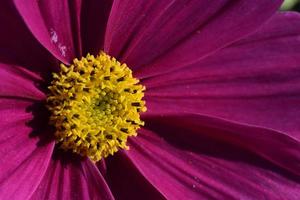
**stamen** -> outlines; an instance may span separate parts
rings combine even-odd
[[[115,59],[102,52],[96,57],[88,55],[80,60],[74,59],[72,64],[68,67],[62,64],[60,73],[53,73],[53,80],[49,87],[50,93],[47,99],[47,107],[51,112],[50,123],[56,127],[55,135],[57,143],[63,150],[70,150],[83,156],[88,156],[91,160],[96,161],[113,154],[120,149],[129,149],[126,144],[128,136],[136,136],[138,128],[144,125],[144,122],[140,120],[140,112],[146,112],[145,102],[142,99],[144,95],[145,87],[138,83],[140,81],[132,76],[132,71],[124,64],[120,63]]]

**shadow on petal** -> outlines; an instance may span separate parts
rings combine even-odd
[[[40,101],[34,103],[26,108],[26,112],[31,113],[33,117],[32,118],[27,124],[32,130],[32,131],[29,136],[30,138],[39,137],[39,141],[36,146],[42,146],[50,142],[53,142],[54,138],[54,134],[55,130],[54,127],[53,127],[49,125],[49,121],[50,113],[45,106],[45,101]]]

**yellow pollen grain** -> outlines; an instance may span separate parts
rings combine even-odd
[[[47,106],[51,113],[50,124],[54,125],[56,129],[55,135],[58,146],[65,150],[70,150],[83,156],[88,156],[92,161],[97,161],[110,155],[112,155],[120,149],[129,149],[126,144],[128,136],[136,136],[140,126],[144,125],[144,122],[140,120],[140,113],[146,111],[145,103],[142,99],[144,95],[145,87],[138,83],[140,81],[132,76],[132,71],[124,64],[119,63],[115,58],[112,58],[103,52],[96,57],[89,54],[79,60],[75,58],[69,67],[62,64],[60,73],[53,73],[53,80],[48,88],[50,92],[47,99]]]

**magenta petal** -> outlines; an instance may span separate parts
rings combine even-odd
[[[147,87],[146,99],[148,110],[148,114],[155,113],[160,114],[170,112],[188,112],[199,113],[224,118],[241,123],[264,127],[281,131],[286,132],[300,139],[300,50],[300,42],[299,38],[300,30],[300,14],[288,13],[286,14],[278,14],[263,28],[255,34],[226,48],[194,65],[177,71],[160,76],[154,77],[144,81]]]
[[[121,200],[135,199],[152,200],[156,200],[165,199],[151,183],[144,177],[123,152],[120,152],[106,159],[107,169],[106,178],[113,193],[116,199]]]
[[[147,77],[151,75],[165,72],[174,69],[179,68],[199,60],[205,56],[245,36],[254,31],[272,15],[280,6],[281,0],[264,0],[256,1],[242,0],[238,1],[218,0],[206,1],[192,0],[176,1],[168,0],[162,1],[116,0],[113,4],[107,27],[104,50],[110,54],[117,57],[134,69],[139,77]],[[152,62],[151,66],[147,65]]]
[[[77,26],[79,22],[76,16],[81,13],[77,10],[79,2],[77,1],[58,0],[48,1],[40,1],[28,0],[24,1],[18,0],[14,0],[15,5],[20,14],[28,27],[33,34],[40,43],[45,47],[56,57],[62,62],[68,63],[79,54],[80,48],[79,49],[80,44],[78,44],[79,39],[78,30],[81,28]],[[75,46],[76,40],[77,42],[77,46]]]
[[[21,67],[17,66],[13,66],[0,63],[0,81],[1,79],[0,88],[0,98],[7,97],[11,97],[10,98],[14,97],[19,98],[25,98],[33,100],[44,99],[45,95],[38,89],[36,83],[42,80],[41,79],[41,78],[37,75]]]
[[[35,190],[42,178],[47,168],[53,150],[54,144],[50,143],[38,147],[39,137],[30,137],[32,129],[26,125],[32,118],[31,114],[26,113],[26,109],[32,102],[7,100],[0,100],[0,142],[1,146],[0,155],[0,199],[28,199]]]
[[[111,193],[102,176],[97,169],[95,165],[88,160],[81,160],[76,156],[72,158],[68,157],[64,158],[54,158],[52,159],[45,175],[39,186],[31,198],[33,200],[38,200],[43,199],[54,200],[59,199],[70,200],[79,199],[77,200],[94,199],[113,200],[114,198]]]
[[[155,117],[162,125],[173,126],[186,131],[195,132],[199,134],[208,136],[212,138],[217,139],[248,150],[261,156],[277,165],[286,169],[296,174],[300,175],[300,141],[297,140],[285,134],[271,130],[261,128],[242,125],[223,120],[224,119],[213,118],[208,116],[193,114],[181,114],[179,115],[168,115],[164,117]]]
[[[0,13],[0,27],[6,27],[1,29],[0,46],[0,63],[8,63],[12,65],[17,65],[25,67],[33,71],[38,72],[44,75],[50,74],[50,70],[51,71],[56,68],[55,63],[56,59],[35,39],[22,20],[19,14],[13,5],[12,1],[5,0],[1,2]]]
[[[83,1],[83,3],[81,13],[82,40],[83,44],[83,55],[85,55],[89,53],[96,55],[102,50],[103,50],[104,36],[106,28],[106,26],[111,7],[113,1],[109,0],[91,0],[87,1]]]
[[[256,128],[237,125],[215,119],[193,115],[176,117],[164,117],[153,119],[147,119],[147,130],[141,129],[139,136],[130,140],[130,150],[126,153],[142,174],[168,199],[296,199],[300,199],[300,179],[266,160],[275,159],[283,165],[293,167],[295,173],[299,173],[300,149],[299,143],[285,135],[271,131]],[[270,156],[265,160],[260,157],[266,155]]]

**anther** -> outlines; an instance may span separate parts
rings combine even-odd
[[[124,81],[125,78],[123,77],[119,78],[116,80],[119,82]]]
[[[123,132],[128,133],[128,129],[126,128],[121,128],[120,130]]]
[[[107,135],[105,136],[107,139],[111,139],[109,140],[113,139],[113,136],[111,135]]]
[[[140,106],[140,103],[138,102],[134,102],[130,104],[133,106],[138,107]]]
[[[74,113],[73,118],[79,118],[79,114],[75,114]]]
[[[72,126],[69,128],[74,129],[77,127],[76,124],[72,124],[74,125],[70,125]]]

